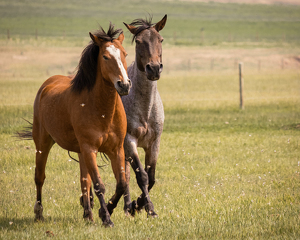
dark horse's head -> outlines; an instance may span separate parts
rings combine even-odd
[[[123,23],[133,35],[133,42],[135,39],[136,45],[136,56],[137,66],[139,70],[146,73],[148,79],[154,81],[158,80],[163,69],[162,58],[162,45],[163,37],[159,33],[164,27],[166,23],[167,19],[167,14],[162,19],[162,20],[155,24],[152,23],[152,18],[150,15],[150,19],[137,19],[129,24]]]

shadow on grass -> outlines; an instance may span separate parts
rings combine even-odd
[[[300,131],[300,123],[294,123],[296,124],[291,124],[283,126],[282,129],[285,130],[296,130]]]
[[[61,225],[65,223],[72,224],[76,225],[78,222],[82,222],[82,224],[88,224],[86,225],[94,224],[94,223],[86,221],[82,219],[78,219],[71,216],[69,217],[55,217],[47,216],[43,222],[38,222],[34,221],[34,215],[31,216],[33,217],[20,217],[22,218],[14,217],[15,218],[0,217],[0,225],[2,230],[13,231],[19,229],[19,230],[24,228],[40,226],[45,226],[55,224]]]

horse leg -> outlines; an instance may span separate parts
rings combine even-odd
[[[48,155],[50,150],[54,143],[54,142],[50,136],[44,131],[42,131],[42,133],[33,136],[35,142],[36,148],[36,156],[35,181],[37,193],[36,202],[34,206],[35,220],[36,221],[43,221],[44,219],[42,212],[43,212],[42,199],[42,188],[46,177],[45,174],[45,169]],[[37,136],[38,135],[38,137],[34,137]]]
[[[135,201],[133,202],[131,202],[129,187],[130,177],[130,167],[131,169],[130,162],[129,163],[128,159],[126,159],[125,164],[125,173],[127,185],[126,189],[124,193],[124,211],[126,216],[128,216],[130,215],[134,217],[135,215]]]
[[[149,184],[148,175],[141,163],[138,155],[137,146],[132,140],[125,148],[127,152],[126,151],[126,156],[128,156],[128,160],[130,163],[135,173],[138,185],[142,191],[142,195],[138,198],[137,203],[134,200],[132,203],[132,207],[137,210],[139,211],[143,208],[145,207],[146,212],[150,215],[156,216],[156,213],[154,212],[154,208],[149,196],[148,188]]]
[[[84,210],[83,218],[87,220],[93,221],[93,216],[91,208],[93,207],[91,203],[90,195],[91,196],[92,196],[91,187],[91,178],[88,172],[88,170],[82,157],[81,154],[78,154],[79,158],[80,168],[80,178],[82,195],[80,199],[80,202]]]
[[[86,168],[87,166],[88,173],[89,173],[94,186],[94,189],[95,193],[99,200],[101,207],[99,210],[99,216],[101,219],[105,227],[113,227],[114,225],[110,218],[110,215],[107,209],[107,207],[104,198],[105,191],[105,187],[103,182],[101,178],[97,167],[96,156],[98,151],[96,150],[91,150],[88,144],[86,148],[81,148],[81,150],[82,162],[85,163]]]
[[[156,163],[158,158],[159,146],[159,139],[154,142],[150,148],[145,150],[145,171],[147,172],[149,184],[148,187],[148,191],[149,193],[155,183],[155,175]],[[158,215],[154,212],[154,208],[153,204],[149,206],[149,204],[145,201],[145,197],[143,193],[137,200],[137,204],[140,208],[145,207],[145,209],[150,216],[155,217]],[[150,207],[152,209],[151,211],[146,209]]]
[[[117,182],[116,186],[116,190],[115,193],[109,201],[107,205],[107,208],[110,214],[111,215],[119,200],[124,193],[127,188],[127,181],[125,175],[125,157],[123,148],[122,146],[117,154],[108,154],[109,158],[110,158],[113,171]]]

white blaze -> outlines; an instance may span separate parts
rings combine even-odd
[[[121,60],[120,54],[120,50],[113,45],[110,45],[110,46],[105,49],[111,54],[109,55],[113,56],[115,58],[121,72],[123,78],[126,83],[128,80],[128,76],[126,71]]]

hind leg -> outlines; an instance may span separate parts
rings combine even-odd
[[[34,208],[35,217],[35,221],[42,221],[44,220],[42,212],[43,212],[42,199],[42,188],[46,177],[45,174],[45,169],[48,156],[50,150],[54,143],[52,139],[49,134],[48,134],[44,131],[40,133],[38,138],[37,139],[34,134],[33,136],[36,147],[36,161],[35,176],[34,180],[35,180],[37,194],[36,201]]]
[[[93,196],[91,190],[91,178],[85,163],[81,154],[78,154],[79,158],[80,168],[80,178],[82,195],[80,199],[81,204],[84,209],[84,211],[83,218],[87,220],[93,221],[93,217],[92,210],[91,210],[93,207],[93,201],[91,201],[91,197],[93,200]]]

